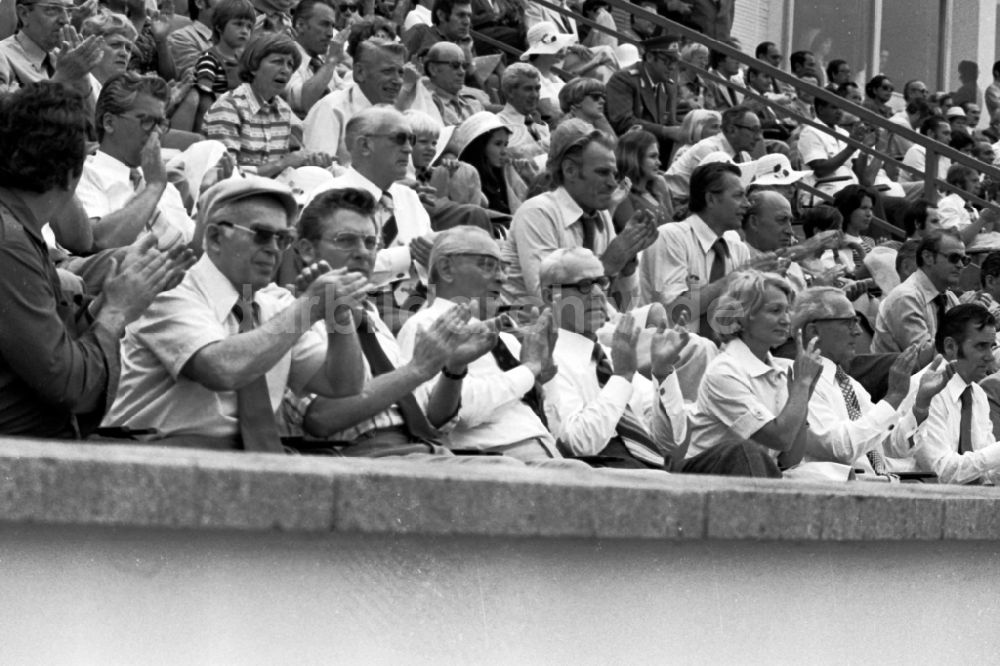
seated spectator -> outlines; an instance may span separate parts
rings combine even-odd
[[[786,250],[797,242],[792,226],[793,217],[791,206],[787,198],[778,192],[766,189],[753,191],[748,197],[749,205],[742,222],[742,231],[750,260],[761,259],[766,253]],[[792,260],[786,270],[784,276],[793,290],[797,294],[806,288],[806,277],[800,265]]]
[[[968,119],[963,109],[959,106],[953,106],[946,110],[945,115],[951,127],[952,135],[958,134],[969,135],[969,126]]]
[[[876,114],[888,119],[892,117],[894,112],[888,104],[891,99],[894,88],[892,81],[886,76],[882,74],[878,74],[865,84],[865,99],[862,106]]]
[[[182,80],[189,72],[193,72],[197,59],[213,45],[213,35],[212,22],[213,4],[220,0],[189,0],[192,22],[188,25],[171,32],[166,38],[167,47],[173,61],[176,79]]]
[[[930,108],[926,101],[926,96],[922,97],[916,96],[913,100],[908,102],[903,110],[891,117],[889,121],[918,132],[922,123],[931,115]],[[893,135],[890,145],[890,153],[894,158],[902,160],[908,150],[913,146],[913,142],[897,135]],[[917,81],[916,84],[923,85],[922,82]]]
[[[912,169],[901,169],[899,177],[900,182],[915,182],[924,180],[925,169],[926,149],[922,145],[914,144],[907,150],[902,163]],[[931,116],[924,121],[920,128],[920,133],[932,140],[937,141],[946,145],[950,144],[952,132],[950,124],[943,116]],[[950,163],[949,158],[938,155],[938,169],[937,178],[945,181]]]
[[[471,0],[434,0],[432,8],[432,26],[419,24],[406,31],[401,37],[407,51],[412,54],[422,53],[428,50],[435,44],[442,41],[452,42],[460,46],[469,60],[476,55],[475,47],[470,32],[473,14]]]
[[[87,158],[75,194],[92,229],[93,251],[111,250],[128,246],[148,230],[155,236],[155,243],[162,250],[190,243],[195,236],[195,224],[189,215],[179,192],[169,181],[161,153],[160,140],[166,124],[164,110],[168,95],[167,85],[158,77],[124,73],[108,81],[98,100],[96,110],[98,150]],[[98,251],[97,255],[69,259],[63,267],[83,277],[90,294],[100,293],[112,256]]]
[[[939,380],[945,385],[930,401],[926,416],[913,438],[913,454],[922,470],[936,473],[939,483],[954,484],[996,484],[1000,470],[1000,449],[989,426],[990,408],[986,393],[979,384],[994,368],[993,348],[996,340],[996,320],[982,305],[963,303],[945,313],[935,339],[935,347],[944,357],[954,374],[943,374]],[[921,408],[915,404],[914,412]]]
[[[973,150],[975,143],[971,136],[965,132],[953,132],[949,145],[952,148],[968,156],[972,156]]]
[[[709,48],[696,42],[690,42],[682,47],[680,51],[681,68],[678,83],[680,113],[686,117],[693,109],[704,109],[706,105],[706,87],[697,71],[693,67],[707,71],[709,63]]]
[[[920,240],[928,233],[935,230],[941,229],[940,215],[936,205],[931,203],[924,199],[920,199],[908,205],[903,218],[903,227],[907,240]]]
[[[292,0],[253,0],[258,15],[254,27],[254,35],[264,32],[270,32],[293,38],[294,30],[291,13],[296,3]]]
[[[967,123],[967,129],[970,134],[974,135],[978,134],[977,129],[981,116],[981,110],[978,104],[973,101],[964,101],[959,104],[959,108],[961,108],[966,115]]]
[[[19,148],[0,152],[0,280],[3,324],[0,328],[0,434],[39,437],[79,438],[92,432],[100,422],[118,383],[119,341],[126,325],[140,316],[159,291],[176,281],[190,262],[188,253],[163,254],[153,247],[152,237],[132,248],[103,286],[103,298],[94,302],[72,300],[64,292],[42,235],[42,227],[58,209],[72,205],[74,185],[82,171],[92,124],[84,97],[57,84],[27,84],[0,103],[0,144]]]
[[[911,411],[900,409],[910,389],[911,376],[916,366],[921,348],[917,345],[909,347],[895,359],[889,372],[887,394],[876,404],[861,383],[849,376],[847,372],[856,356],[856,346],[861,330],[854,308],[841,289],[830,287],[814,287],[797,295],[792,315],[793,330],[804,339],[815,340],[822,368],[808,406],[808,438],[805,451],[806,461],[826,461],[850,466],[844,471],[883,476],[892,471],[886,460],[882,444],[890,438],[897,441],[890,450],[909,448],[906,442],[918,425]]]
[[[743,95],[731,87],[710,78],[706,83],[705,102],[706,108],[713,109],[721,112],[728,108],[740,105],[743,100]],[[709,72],[715,76],[727,81],[731,80],[740,73],[740,62],[734,58],[728,56],[719,51],[711,50],[709,58]],[[738,49],[738,45],[730,40],[726,40],[729,45]]]
[[[983,138],[992,144],[996,144],[1000,139],[1000,110],[990,115],[988,127],[982,130],[981,134]]]
[[[299,122],[286,102],[280,97],[292,73],[298,67],[300,55],[293,41],[283,34],[265,32],[249,42],[239,60],[239,75],[243,83],[237,88],[220,97],[207,112],[204,121],[204,130],[207,138],[222,141],[241,169],[266,177],[276,176],[286,169],[309,165],[328,166],[331,160],[326,154],[292,150],[293,127],[298,132]]]
[[[561,458],[554,439],[545,425],[541,391],[537,386],[550,381],[556,370],[551,357],[555,331],[551,313],[546,311],[533,327],[527,328],[521,344],[509,333],[501,332],[493,351],[470,362],[461,389],[461,402],[455,426],[447,433],[449,449],[472,450],[512,456],[530,464],[544,464]],[[414,356],[418,332],[428,327],[439,317],[471,299],[476,299],[479,309],[472,314],[484,322],[494,316],[504,276],[499,247],[490,235],[481,229],[458,227],[441,233],[435,240],[429,262],[433,299],[406,321],[399,333],[398,340],[404,363]],[[435,391],[437,383],[455,381],[441,374],[430,386]]]
[[[717,111],[702,109],[693,109],[685,115],[681,128],[682,139],[676,149],[671,161],[679,158],[688,150],[703,139],[721,134],[722,115]]]
[[[980,289],[967,292],[960,298],[961,303],[975,302],[984,307],[995,317],[1000,314],[1000,251],[994,251],[987,254],[980,266]]]
[[[475,168],[464,162],[452,159],[442,164],[434,164],[438,157],[438,146],[443,128],[439,122],[421,111],[411,109],[403,113],[416,138],[411,156],[416,178],[419,184],[433,188],[435,200],[466,204],[485,205],[486,199],[483,193],[479,175]]]
[[[801,50],[792,53],[789,57],[790,66],[793,75],[798,78],[812,78],[819,84],[821,73],[816,60],[815,54],[810,51]]]
[[[604,27],[617,33],[618,29],[613,17],[610,12],[610,6],[603,0],[585,0],[582,7],[582,14],[587,18]],[[581,42],[583,46],[590,48],[604,46],[608,46],[612,48],[618,48],[618,38],[613,34],[592,28]]]
[[[478,33],[509,45],[519,50],[523,50],[525,29],[523,24],[524,14],[523,6],[516,0],[472,0],[472,28]],[[476,51],[480,56],[504,52],[495,46],[474,38]],[[430,14],[426,23],[430,24]]]
[[[127,17],[137,34],[133,44],[132,57],[128,66],[128,71],[144,74],[153,74],[170,81],[175,79],[175,68],[166,38],[173,31],[191,23],[184,10],[176,13],[168,6],[161,12],[139,0],[128,0],[123,8],[113,3],[106,3],[107,8],[114,12],[123,14]],[[185,11],[189,3],[185,2]]]
[[[810,120],[816,120],[815,109],[815,96],[810,92],[804,88],[798,88],[794,99],[789,103],[788,108],[795,113]],[[813,76],[808,76],[799,77],[803,83],[818,87],[821,85],[819,79]],[[793,133],[792,139],[798,139]]]
[[[57,51],[62,41],[62,29],[69,25],[69,18],[74,6],[73,2],[61,0],[50,2],[16,2],[16,9],[19,28],[15,34],[0,41],[0,92],[7,93],[32,83],[50,80],[63,84],[89,97],[93,97],[90,87],[91,78],[87,75],[101,62],[100,54],[101,46],[97,37],[91,37],[62,52]]]
[[[670,98],[665,84],[676,76],[679,57],[679,38],[672,36],[663,36],[642,43],[642,61],[615,73],[607,83],[607,111],[608,119],[618,135],[624,134],[637,124],[657,137],[662,155],[672,154],[674,144],[682,139],[676,116],[670,111],[679,100]]]
[[[875,247],[875,242],[870,236],[864,235],[869,229],[873,216],[873,209],[878,199],[878,195],[869,188],[858,185],[849,185],[838,192],[834,197],[833,205],[840,212],[843,219],[842,227],[844,244],[851,249],[853,256],[853,264],[846,273],[854,276],[863,266],[864,257]]]
[[[956,192],[950,192],[938,201],[937,208],[940,219],[940,227],[948,229],[957,229],[965,245],[970,245],[982,230],[985,222],[972,204]],[[952,164],[948,170],[946,182],[964,192],[974,195],[979,195],[981,189],[978,172],[973,168],[958,164]]]
[[[545,410],[550,430],[556,438],[564,455],[607,457],[591,464],[611,467],[669,469],[676,449],[685,442],[686,416],[674,367],[689,336],[682,325],[668,331],[664,321],[652,338],[650,348],[652,381],[637,371],[639,330],[633,317],[627,314],[618,321],[610,350],[597,343],[597,332],[605,323],[606,300],[604,288],[608,283],[601,261],[585,248],[576,248],[569,250],[556,250],[544,260],[540,272],[543,298],[550,307],[558,330],[553,355],[558,372],[545,387]]]
[[[532,65],[525,63],[514,63],[506,68],[501,79],[501,88],[507,104],[497,115],[511,130],[508,149],[513,159],[535,159],[547,155],[549,151],[550,133],[549,127],[540,119],[539,107],[541,80],[538,70]]]
[[[631,185],[628,195],[615,209],[613,215],[613,222],[618,233],[622,232],[625,226],[637,211],[648,210],[653,216],[657,226],[672,222],[674,210],[667,185],[660,171],[661,167],[658,143],[655,136],[645,130],[637,129],[624,134],[620,139],[615,149],[616,159],[620,175],[629,179]]]
[[[405,17],[402,28],[404,33],[418,25],[432,26],[432,13],[431,8],[432,0],[419,0],[411,5],[412,7]],[[473,24],[475,27],[475,19],[473,19]]]
[[[468,308],[454,308],[418,334],[411,361],[402,364],[399,345],[371,302],[364,301],[354,310],[364,367],[364,388],[358,394],[337,399],[309,394],[301,398],[287,393],[282,410],[293,432],[303,432],[307,438],[335,442],[335,454],[350,457],[377,457],[421,454],[452,455],[437,442],[458,413],[467,362],[488,352],[495,344],[495,334],[482,323],[475,327],[462,323],[469,315]],[[335,270],[344,269],[370,279],[379,242],[374,217],[376,201],[368,192],[355,189],[332,189],[317,195],[300,215],[298,250],[307,264],[324,261]],[[425,390],[424,384],[444,371],[432,392]]]
[[[457,154],[460,161],[471,165],[478,172],[482,190],[487,200],[487,206],[490,210],[513,215],[527,196],[528,186],[513,164],[507,149],[511,131],[494,113],[482,112],[474,115],[461,124],[455,131],[450,146]]]
[[[822,366],[814,341],[804,348],[799,336],[795,361],[773,357],[769,350],[785,343],[791,332],[790,309],[794,292],[780,276],[754,271],[741,271],[729,278],[721,295],[715,323],[727,344],[706,370],[689,423],[691,438],[687,458],[682,468],[683,472],[747,476],[781,477],[781,472],[800,464],[807,441],[807,422],[808,404]]]
[[[553,71],[553,67],[564,67],[568,47],[576,42],[573,35],[560,33],[556,26],[549,22],[542,22],[532,26],[527,35],[528,49],[521,54],[520,60],[528,62],[539,71],[540,90],[539,95],[539,110],[542,119],[551,122],[558,119],[560,113],[558,100],[560,91],[564,84],[562,77]],[[587,75],[587,71],[580,71],[573,74]]]
[[[342,166],[350,165],[350,150],[344,143],[344,133],[347,122],[360,111],[377,104],[394,104],[402,89],[406,49],[397,43],[378,38],[371,38],[358,43],[353,55],[353,84],[324,96],[311,108],[304,121],[303,128],[303,145],[309,151],[319,151],[334,156]]]
[[[157,297],[144,316],[128,328],[122,342],[122,373],[117,397],[105,420],[106,425],[155,430],[153,438],[158,444],[282,453],[275,416],[286,387],[336,398],[356,394],[361,390],[363,371],[351,311],[334,311],[333,304],[361,303],[370,285],[364,276],[311,266],[310,276],[320,273],[298,298],[271,283],[282,252],[294,239],[289,224],[298,209],[289,189],[273,180],[250,176],[222,181],[205,192],[199,206],[205,221],[204,254],[176,288]]]
[[[969,263],[964,246],[956,232],[938,230],[925,234],[920,242],[916,257],[917,271],[886,296],[879,310],[875,326],[875,332],[871,348],[874,353],[900,352],[912,345],[934,340],[946,312],[958,303],[958,299],[950,290],[958,285],[961,269]]]
[[[814,104],[817,121],[828,128],[831,133],[821,131],[811,126],[803,126],[798,140],[797,147],[803,162],[814,173],[803,181],[832,196],[848,185],[860,183],[854,169],[854,161],[857,157],[857,150],[840,139],[836,135],[847,136],[868,146],[874,146],[878,138],[878,134],[862,123],[856,124],[849,134],[839,126],[843,119],[844,113],[838,106],[815,97]]]
[[[972,156],[985,164],[994,165],[996,161],[996,153],[991,143],[981,140],[976,142],[973,148]]]
[[[465,54],[459,46],[450,42],[439,42],[430,48],[424,60],[424,70],[427,76],[425,84],[445,126],[457,125],[475,113],[483,111],[483,105],[472,95],[463,94],[464,83],[469,64]]]
[[[541,23],[546,22],[556,25],[562,34],[572,35],[578,42],[579,34],[576,20],[562,13],[536,3],[527,3],[524,10],[524,23],[526,30],[530,31],[533,27]],[[557,0],[553,3],[567,10],[572,10],[567,0]]]
[[[559,106],[563,115],[562,120],[573,118],[578,118],[590,124],[595,128],[611,136],[616,135],[605,115],[606,101],[606,89],[605,84],[596,79],[584,77],[578,77],[570,80],[559,90]]]
[[[293,110],[302,117],[325,95],[343,87],[337,72],[343,47],[343,39],[334,42],[336,14],[334,8],[322,0],[303,0],[296,5],[293,15],[296,43],[302,57],[300,65],[290,79],[285,95]]]
[[[845,61],[841,59],[835,59],[828,62],[826,70],[827,78],[827,88],[836,92],[842,86],[849,83],[854,83],[852,70],[849,64]]]
[[[558,248],[584,247],[600,257],[612,282],[609,292],[620,306],[629,309],[630,297],[636,290],[636,254],[655,240],[657,226],[651,213],[639,211],[628,221],[621,235],[616,233],[608,210],[617,186],[615,177],[616,163],[612,141],[599,131],[592,130],[582,121],[572,120],[564,123],[554,132],[548,163],[554,189],[529,199],[518,210],[512,222],[505,257],[510,262],[509,279],[505,285],[505,295],[509,303],[538,303],[541,297],[538,273],[543,258]]]
[[[704,336],[715,336],[709,326],[708,309],[727,288],[730,273],[748,264],[750,257],[745,244],[731,234],[724,237],[725,231],[737,231],[749,206],[738,168],[732,164],[717,162],[695,168],[691,178],[690,216],[682,222],[660,226],[657,239],[643,254],[640,263],[641,302],[646,303],[661,303],[673,318],[672,306],[684,297],[678,304],[690,313],[689,321],[698,322],[698,332]]]
[[[653,38],[661,36],[663,32],[662,26],[657,25],[648,20],[633,13],[629,12],[630,33],[640,42]],[[654,14],[659,13],[659,4],[657,0],[641,0],[633,4],[637,7]]]
[[[773,106],[758,99],[748,98],[744,102],[759,118],[765,138],[778,141],[787,141],[794,124],[777,111]],[[753,67],[748,67],[745,73],[746,84],[749,89],[768,100],[785,105],[791,101],[790,96],[773,93],[773,80],[770,75]]]
[[[693,172],[707,156],[720,151],[730,156],[737,162],[745,162],[751,159],[750,153],[761,139],[762,127],[759,118],[749,107],[740,105],[725,110],[722,115],[721,133],[704,138],[673,160],[665,174],[666,182],[675,203],[682,203],[688,200],[690,179]]]
[[[133,46],[137,36],[136,30],[126,16],[102,10],[84,21],[81,27],[81,36],[86,38],[92,36],[103,38],[101,46],[103,53],[102,59],[90,72],[92,99],[96,102],[100,94],[102,86],[111,78],[126,71],[133,53]]]

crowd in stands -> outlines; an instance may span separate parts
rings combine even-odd
[[[773,41],[757,44],[747,66],[732,53],[733,0],[644,0],[634,5],[715,39],[708,46],[637,13],[618,23],[603,0],[553,0],[569,14],[526,0],[191,0],[187,5],[126,0],[1,0],[0,13],[0,434],[316,456],[391,458],[480,465],[561,467],[589,474],[708,474],[816,479],[993,484],[1000,475],[1000,357],[995,354],[1000,306],[1000,251],[996,180],[985,173],[1000,151],[1000,62],[985,94],[976,87],[977,64],[961,62],[959,91],[932,93],[922,81],[906,81],[899,99],[889,74],[857,82],[849,59],[831,59],[822,72],[812,52],[783,54]],[[968,156],[953,163],[926,147],[942,143]],[[929,188],[924,168],[936,162],[941,185]]]

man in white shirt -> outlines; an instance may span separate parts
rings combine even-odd
[[[940,483],[959,484],[982,483],[993,485],[1000,479],[1000,445],[993,436],[987,395],[978,383],[994,370],[993,348],[996,336],[996,321],[986,308],[977,304],[961,304],[948,311],[943,318],[936,340],[936,347],[954,369],[954,374],[940,393],[932,399],[926,419],[920,426],[913,438],[914,446],[913,455],[924,470],[935,473]]]
[[[353,63],[354,83],[346,88],[329,93],[312,106],[303,123],[303,141],[305,149],[334,155],[340,164],[346,166],[350,164],[350,152],[344,141],[345,128],[349,120],[362,110],[377,104],[394,104],[402,89],[406,49],[401,44],[378,38],[372,38],[359,44]]]
[[[938,201],[937,206],[941,228],[954,229],[958,231],[964,243],[971,244],[975,241],[977,235],[983,230],[984,222],[979,213],[966,199],[956,192],[950,192]],[[980,191],[979,173],[973,168],[959,164],[954,164],[949,167],[946,182],[969,194],[978,195]]]
[[[362,385],[361,353],[350,311],[335,311],[333,304],[349,304],[363,300],[371,284],[362,276],[329,270],[315,279],[298,299],[271,282],[281,254],[293,241],[289,225],[298,209],[290,190],[272,180],[251,176],[224,180],[204,193],[201,206],[206,216],[204,254],[176,288],[159,295],[143,316],[127,328],[122,343],[122,368],[117,398],[105,418],[105,425],[154,430],[157,444],[282,453],[275,415],[287,387],[338,398],[358,393]]]
[[[899,182],[923,182],[925,173],[926,151],[923,145],[913,144],[904,155],[903,163],[919,172],[913,174],[910,170],[900,169]],[[920,133],[945,145],[950,145],[952,131],[948,120],[941,116],[931,116],[921,124]],[[951,163],[947,157],[938,156],[938,167],[936,177],[944,181]]]
[[[958,304],[958,299],[950,290],[958,286],[961,270],[970,262],[965,253],[965,246],[954,231],[938,230],[925,234],[919,245],[916,258],[918,270],[888,294],[880,306],[875,325],[875,331],[871,347],[873,353],[899,352],[912,345],[935,339],[940,321],[947,310]]]
[[[737,269],[750,264],[750,255],[746,245],[733,233],[738,229],[749,206],[741,180],[739,167],[719,162],[706,164],[695,169],[691,177],[690,216],[681,222],[660,226],[656,240],[642,255],[640,263],[641,303],[662,303],[675,322],[681,311],[686,311],[691,322],[699,321],[699,331],[704,337],[714,334],[706,321],[709,309],[721,294],[727,283],[727,276]]]
[[[832,195],[849,185],[859,182],[854,170],[854,161],[857,157],[856,149],[836,137],[836,134],[848,136],[847,132],[839,126],[843,118],[843,112],[838,106],[816,97],[814,103],[817,121],[826,126],[834,135],[816,129],[810,126],[803,126],[797,146],[803,162],[813,173],[811,178],[807,179],[807,183],[828,194]],[[870,147],[875,145],[878,135],[862,123],[856,123],[849,134],[850,138],[859,141]]]
[[[508,282],[503,286],[506,299],[511,304],[540,303],[539,268],[541,261],[553,251],[560,248],[585,247],[601,258],[607,275],[613,279],[611,291],[621,310],[628,310],[633,306],[632,297],[636,289],[636,255],[656,239],[655,218],[643,210],[632,217],[620,235],[616,235],[608,209],[617,186],[616,175],[617,166],[611,138],[590,128],[583,120],[571,119],[562,123],[553,135],[549,163],[555,189],[532,198],[522,204],[513,217],[504,256],[510,265]]]
[[[503,73],[501,80],[501,88],[507,103],[497,115],[507,125],[511,132],[508,142],[508,151],[513,159],[543,159],[549,153],[550,137],[549,127],[542,121],[538,109],[541,86],[541,77],[539,72],[533,65],[518,62],[508,66]]]
[[[418,25],[425,25],[429,27],[433,25],[432,19],[431,6],[432,2],[429,0],[419,0],[407,14],[404,20],[402,31],[404,33]]]
[[[551,308],[559,332],[552,357],[559,371],[545,387],[545,410],[549,427],[565,456],[600,457],[591,464],[608,467],[670,469],[675,452],[679,461],[684,455],[676,450],[683,445],[686,432],[686,414],[674,367],[688,338],[688,332],[680,326],[668,331],[664,321],[652,337],[650,347],[652,381],[637,371],[637,349],[639,330],[632,315],[626,314],[620,318],[608,350],[597,341],[597,332],[605,324],[607,303],[604,290],[608,283],[602,264],[592,252],[582,247],[568,250],[556,250],[541,263],[542,295]]]
[[[747,197],[750,205],[743,219],[742,228],[746,246],[751,260],[761,258],[767,253],[785,250],[795,244],[796,240],[792,226],[793,219],[791,206],[786,197],[774,190],[756,190]],[[784,276],[796,293],[803,291],[807,286],[805,274],[797,262],[791,261],[785,271]]]
[[[554,376],[556,369],[552,360],[552,348],[555,342],[555,328],[551,313],[546,310],[533,326],[527,328],[520,343],[511,335],[501,331],[494,351],[468,363],[468,377],[464,378],[457,424],[448,434],[448,446],[453,449],[470,449],[512,456],[530,464],[565,463],[544,421],[541,387]],[[434,298],[407,320],[397,335],[404,363],[414,354],[418,331],[452,309],[475,298],[477,305],[475,316],[484,321],[494,317],[504,275],[498,244],[486,231],[473,227],[456,227],[440,234],[435,240],[430,259],[430,284]],[[435,381],[452,381],[443,375]],[[572,466],[586,466],[576,460]]]
[[[690,178],[693,171],[710,153],[721,152],[732,157],[735,162],[747,162],[750,158],[749,154],[762,136],[761,122],[755,113],[747,106],[740,105],[725,109],[722,114],[722,130],[720,134],[700,140],[671,163],[665,174],[665,178],[672,198],[676,202],[686,202],[689,196]]]
[[[302,0],[295,8],[293,15],[296,44],[302,57],[300,68],[291,75],[284,95],[292,108],[300,117],[304,116],[322,97],[342,87],[342,83],[336,73],[338,62],[329,56],[330,46],[336,33],[335,26],[336,14],[332,6],[321,0]]]

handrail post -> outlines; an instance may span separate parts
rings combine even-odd
[[[931,144],[926,147],[925,160],[924,185],[924,198],[929,202],[933,203],[937,201],[937,188],[936,181],[938,173],[938,164],[939,156]]]

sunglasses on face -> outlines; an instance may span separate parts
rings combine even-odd
[[[380,241],[379,237],[372,235],[367,235],[349,232],[341,232],[331,237],[322,239],[329,244],[339,250],[346,251],[350,251],[356,248],[360,242],[367,251],[374,251],[379,245]]]
[[[344,12],[353,12],[355,13],[359,11],[359,6],[355,4],[342,4],[338,6],[339,11]]]
[[[371,134],[366,136],[375,137],[381,137],[388,138],[393,143],[398,146],[403,146],[407,144],[414,146],[416,142],[416,135],[411,132],[401,131],[396,133],[386,134]]]
[[[273,239],[276,240],[277,246],[280,250],[284,250],[288,248],[295,239],[294,233],[289,230],[278,230],[266,227],[256,225],[249,227],[226,221],[219,221],[214,223],[220,226],[227,226],[248,233],[253,234],[253,240],[255,244],[263,246],[269,245]]]
[[[945,257],[948,262],[954,265],[968,266],[971,262],[971,258],[963,253],[956,252],[945,255],[941,253],[935,253],[941,256]]]
[[[595,101],[605,101],[606,97],[604,93],[597,92],[587,93],[586,97],[587,97]]]
[[[448,65],[454,70],[468,70],[471,64],[464,61],[429,61],[433,64],[443,64]]]
[[[588,295],[592,293],[595,287],[599,288],[601,292],[605,292],[610,285],[611,280],[606,275],[594,278],[584,278],[575,283],[563,284],[555,285],[564,290],[575,290],[583,295]]]

